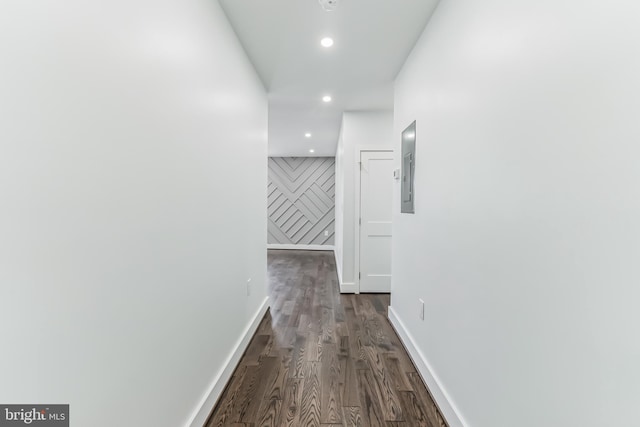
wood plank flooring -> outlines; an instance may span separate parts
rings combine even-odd
[[[339,295],[333,252],[305,251],[281,251],[269,250],[268,265],[271,306],[208,421],[206,427],[220,426],[247,427],[286,426],[298,427],[325,426],[399,426],[445,427],[445,423],[387,318],[388,294]]]

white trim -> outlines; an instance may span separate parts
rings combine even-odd
[[[357,287],[355,283],[341,283],[340,286],[340,293],[358,294],[359,293]]]
[[[362,150],[356,147],[355,158],[355,180],[354,195],[355,193],[354,202],[355,206],[354,225],[354,277],[355,293],[359,293],[360,289],[360,229],[361,225],[360,212],[361,190],[361,162]]]
[[[267,249],[292,250],[303,250],[326,251],[332,251],[336,248],[332,245],[308,245],[286,244],[267,244]]]
[[[269,297],[265,297],[264,301],[255,314],[252,320],[247,326],[225,363],[224,367],[221,369],[213,380],[208,390],[204,395],[186,425],[189,427],[203,427],[216,403],[219,398],[222,394],[226,385],[229,381],[243,354],[248,346],[251,339],[257,330],[265,314],[269,308]]]
[[[389,152],[393,154],[394,152],[393,147],[387,147],[365,146],[361,145],[355,147],[356,156],[355,157],[355,202],[355,220],[354,224],[355,236],[354,247],[355,251],[354,262],[354,279],[358,295],[360,292],[360,232],[361,226],[360,222],[361,198],[361,160],[363,152]]]
[[[336,265],[336,269],[338,278],[338,284],[341,286],[343,282],[342,273],[342,266],[340,261],[338,258],[337,252],[334,247],[333,253],[334,251],[334,256]]]
[[[443,386],[427,360],[416,344],[412,336],[408,331],[393,308],[394,307],[388,306],[388,317],[392,325],[408,352],[420,375],[427,386],[439,409],[450,427],[463,427],[467,426],[459,411]]]

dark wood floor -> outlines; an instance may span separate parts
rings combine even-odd
[[[332,252],[296,251],[269,251],[268,260],[271,309],[265,317],[206,426],[260,427],[265,426],[398,426],[446,426],[422,381],[387,319],[388,295],[339,295],[334,258]]]

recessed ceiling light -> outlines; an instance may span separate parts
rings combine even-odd
[[[323,9],[328,12],[332,12],[333,11],[337,8],[338,4],[338,0],[319,0],[319,2]]]
[[[321,44],[322,46],[327,48],[333,46],[334,42],[334,40],[330,37],[326,37],[322,39],[321,40]]]
[[[322,97],[323,102],[327,103],[330,102],[331,102],[332,98],[331,96],[327,95],[326,95]]]
[[[311,138],[312,134],[310,133],[305,133],[304,137],[305,136],[307,138]]]
[[[309,151],[310,153],[314,153],[316,151],[314,149],[310,149]]]

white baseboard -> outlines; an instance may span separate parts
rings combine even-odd
[[[338,282],[339,286],[342,286],[343,282],[342,277],[342,266],[338,258],[336,250],[334,248],[334,254],[336,265],[337,274],[338,278]]]
[[[358,293],[357,290],[356,284],[347,282],[348,283],[341,283],[340,286],[340,292],[343,293],[349,293],[354,294]]]
[[[213,380],[208,390],[187,423],[185,427],[203,427],[207,420],[211,412],[225,388],[247,347],[251,339],[257,330],[265,314],[269,307],[269,297],[266,297],[249,324],[236,344],[232,352],[227,359],[224,366]]]
[[[293,250],[302,250],[325,251],[334,251],[334,245],[307,245],[285,244],[267,244],[267,249]]]
[[[419,373],[424,381],[441,412],[450,427],[464,427],[467,425],[454,404],[452,400],[441,384],[427,360],[417,346],[413,338],[404,325],[392,307],[389,307],[388,316],[391,323],[407,350]]]

